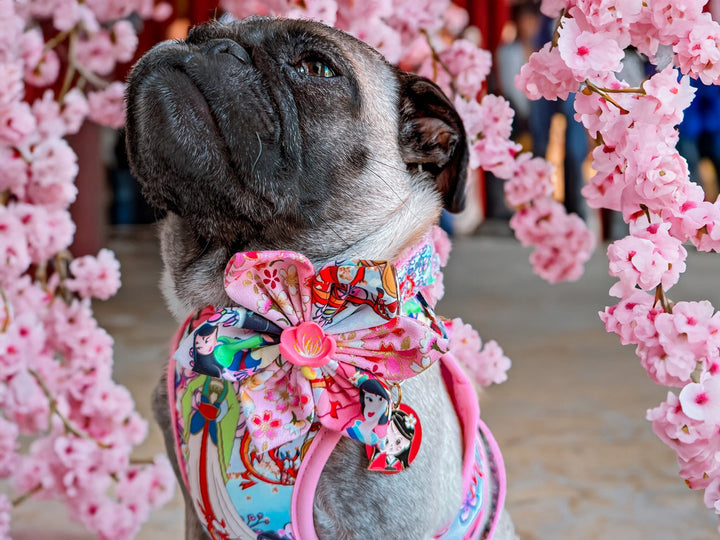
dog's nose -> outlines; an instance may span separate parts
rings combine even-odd
[[[250,64],[251,60],[249,53],[246,49],[236,42],[230,39],[216,39],[210,41],[203,46],[202,51],[203,54],[209,56],[213,56],[221,54],[227,54],[232,56],[244,64]]]

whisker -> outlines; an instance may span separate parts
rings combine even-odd
[[[259,149],[258,154],[251,168],[251,172],[254,172],[257,164],[262,154],[263,148],[261,139],[258,132],[256,132],[256,134],[258,141],[259,145]]]
[[[381,180],[396,197],[401,203],[399,207],[392,211],[390,215],[394,215],[402,208],[407,205],[410,199],[410,194],[404,200],[400,195],[387,180],[376,171],[369,167],[366,169]],[[420,222],[422,221],[418,215],[411,211],[412,215]]]
[[[378,163],[383,165],[388,168],[401,172],[406,173],[408,172],[407,169],[400,168],[390,164],[377,159],[373,158],[369,156],[366,156],[367,159]]]

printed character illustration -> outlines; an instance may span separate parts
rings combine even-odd
[[[251,349],[266,345],[267,341],[262,334],[254,334],[244,339],[219,335],[219,326],[205,323],[195,331],[194,341],[192,350],[193,360],[193,371],[215,377],[221,377],[224,370],[235,371],[246,370],[250,372],[260,365],[261,360],[252,356]]]
[[[397,281],[395,269],[392,265],[383,262],[367,261],[357,261],[352,265],[329,266],[319,272],[312,290],[312,301],[315,306],[314,316],[316,320],[323,320],[327,325],[340,318],[340,314],[350,307],[355,308],[367,306],[386,320],[395,316],[397,308]]]
[[[243,481],[240,487],[247,489],[253,486],[259,481],[270,484],[291,486],[295,484],[302,459],[308,450],[316,432],[319,428],[315,424],[306,435],[284,444],[267,452],[258,452],[251,443],[250,433],[246,431],[243,436],[240,448],[240,457],[246,470],[242,475]]]
[[[387,435],[384,450],[375,450],[369,455],[370,461],[369,469],[389,473],[399,472],[408,467],[417,453],[421,437],[421,430],[415,413],[408,407],[401,405],[399,409],[393,410],[387,428]]]
[[[189,382],[181,401],[182,413],[185,428],[182,438],[185,444],[188,481],[191,493],[200,494],[193,502],[200,516],[202,516],[209,534],[213,540],[223,538],[254,538],[252,531],[238,514],[229,497],[226,487],[228,482],[227,469],[230,460],[240,413],[240,409],[232,383],[203,375],[199,375]]]
[[[362,420],[356,420],[354,424],[346,430],[350,437],[373,447],[384,445],[384,437],[378,435],[377,428],[387,424],[390,411],[390,403],[391,397],[387,388],[375,378],[366,378],[359,385],[360,402],[361,412],[363,416]]]

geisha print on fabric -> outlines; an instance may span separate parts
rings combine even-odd
[[[397,269],[388,262],[344,261],[315,270],[306,258],[293,252],[241,253],[233,257],[226,270],[226,290],[241,307],[204,310],[184,325],[169,376],[171,407],[175,417],[177,449],[185,482],[202,523],[212,538],[304,538],[314,534],[311,517],[291,507],[298,490],[312,502],[315,486],[311,479],[300,486],[301,469],[321,471],[328,456],[317,450],[304,460],[311,448],[334,448],[338,434],[355,439],[380,455],[393,454],[385,451],[388,428],[392,431],[392,386],[425,370],[448,351],[443,327],[418,291],[432,285],[439,273],[439,262],[428,236]],[[463,507],[447,538],[462,538],[477,527],[482,508],[486,513],[497,501],[481,504],[495,492],[483,478],[489,462],[483,441],[492,435],[479,436],[477,414],[467,421]],[[471,391],[470,405],[462,408],[467,411],[477,410],[476,397]]]

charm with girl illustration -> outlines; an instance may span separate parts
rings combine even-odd
[[[407,405],[399,403],[392,411],[387,427],[386,439],[383,449],[367,447],[369,462],[368,470],[382,472],[386,474],[393,474],[408,468],[416,456],[419,449],[422,437],[422,429],[417,414]]]

